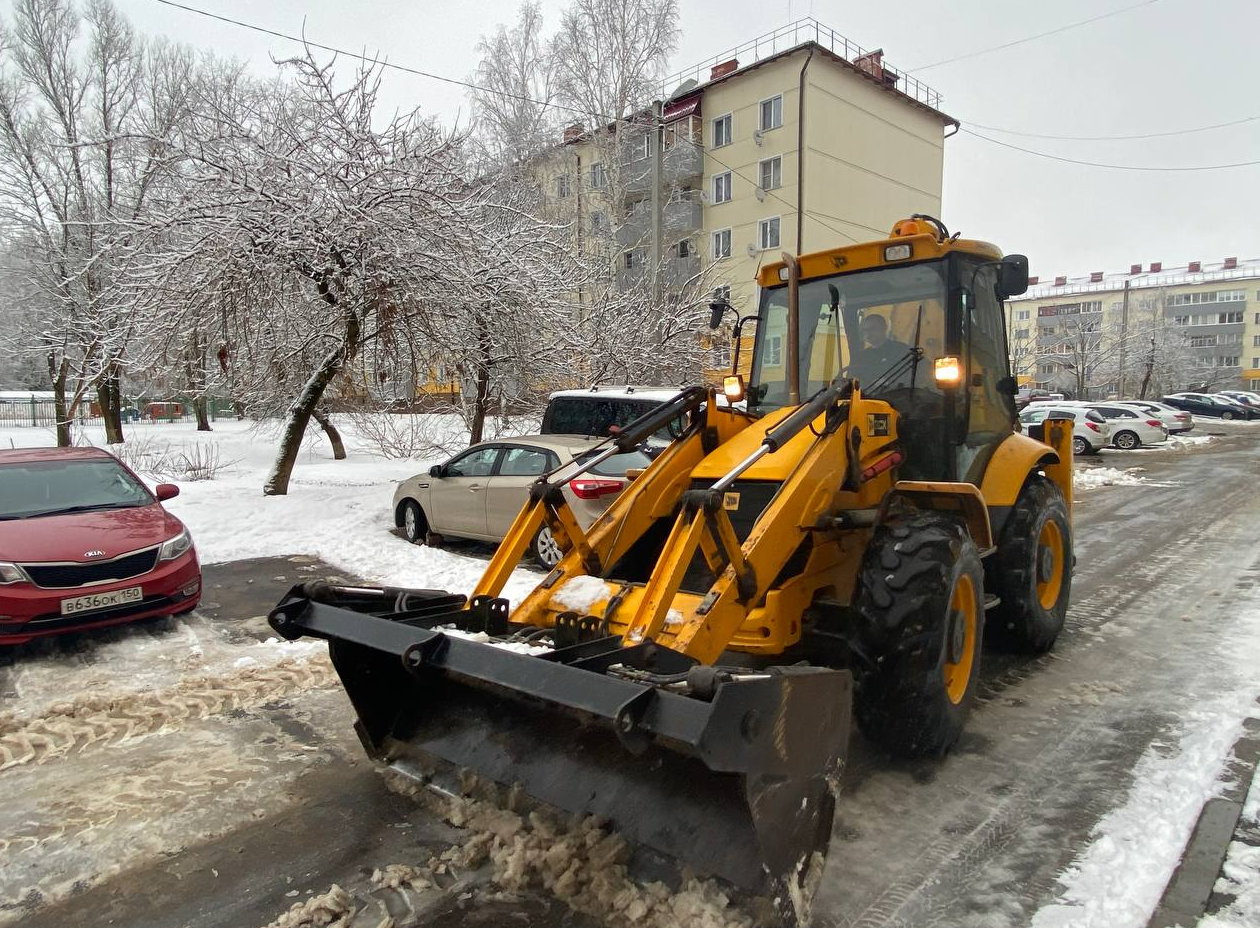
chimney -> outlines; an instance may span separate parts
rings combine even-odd
[[[1237,257],[1228,257],[1224,259],[1224,270],[1230,270],[1237,268]]]
[[[1191,261],[1188,266],[1188,273],[1197,273],[1201,272],[1201,261]]]
[[[1090,278],[1090,283],[1095,283],[1102,282],[1103,278],[1103,271],[1096,271],[1091,273]]]
[[[1067,284],[1067,280],[1066,276],[1057,276],[1055,279],[1055,286],[1063,286]]]
[[[880,81],[884,81],[884,69],[882,63],[882,48],[855,57],[852,62],[855,67]]]
[[[576,123],[565,128],[563,132],[563,144],[569,144],[580,140],[584,133],[584,126],[580,123]]]
[[[1029,286],[1037,285],[1039,281],[1039,276],[1030,276],[1028,282]]]
[[[731,59],[713,66],[711,70],[710,80],[713,81],[725,76],[735,71],[739,66],[738,59]]]
[[[1149,267],[1149,273],[1159,273],[1162,269],[1162,262],[1152,262]]]
[[[1142,264],[1132,264],[1130,268],[1129,275],[1136,275],[1142,273]]]

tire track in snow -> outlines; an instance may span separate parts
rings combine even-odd
[[[43,716],[28,720],[0,716],[0,772],[23,765],[40,764],[79,752],[93,745],[111,745],[215,715],[251,707],[316,688],[333,686],[337,677],[325,657],[287,658],[268,666],[249,665],[226,674],[186,678],[171,687],[153,692],[90,696],[52,706]]]

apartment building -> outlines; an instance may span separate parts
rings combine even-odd
[[[641,283],[651,269],[655,145],[662,144],[660,173],[661,287],[667,297],[693,282],[729,287],[729,300],[743,314],[755,312],[755,275],[762,262],[777,260],[783,251],[797,253],[886,236],[895,220],[916,213],[940,215],[944,142],[958,123],[941,111],[938,93],[885,62],[882,50],[866,51],[813,19],[806,19],[769,33],[665,79],[659,87],[664,127],[660,134],[650,112],[617,128],[617,150],[610,149],[608,128],[573,125],[566,129],[562,146],[539,160],[540,178],[558,215],[571,217],[585,250],[609,261],[612,284],[623,291]],[[721,367],[720,346],[713,366]]]
[[[1151,387],[1162,392],[1198,389],[1260,389],[1260,259],[1241,261],[1232,256],[1214,264],[1198,261],[1171,268],[1160,262],[1133,265],[1124,273],[1093,272],[1081,277],[1030,278],[1029,292],[1009,303],[1009,339],[1013,367],[1021,384],[1091,398],[1136,392],[1149,366],[1155,381]]]

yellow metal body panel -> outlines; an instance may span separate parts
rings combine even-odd
[[[990,243],[965,239],[941,242],[931,232],[851,245],[803,255],[798,258],[802,281],[818,277],[927,260],[958,252],[976,255],[991,260],[1000,260],[1002,256],[1000,249]],[[787,266],[783,261],[764,264],[758,274],[758,284],[762,287],[778,286],[784,283],[779,271]],[[911,257],[887,262],[884,256],[886,246],[910,244]]]
[[[1053,448],[1026,435],[1015,433],[1004,439],[992,456],[986,468],[980,487],[981,495],[989,507],[1013,505],[1031,472],[1043,464],[1058,463],[1059,455]],[[1068,483],[1070,491],[1070,463],[1071,457],[1069,448],[1069,472]]]
[[[899,481],[894,485],[891,499],[902,496],[918,508],[957,513],[962,516],[977,547],[982,554],[987,554],[994,546],[988,508],[980,489],[969,483],[922,481]]]

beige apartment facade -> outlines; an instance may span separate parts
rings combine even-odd
[[[652,264],[654,145],[660,144],[660,281],[666,297],[700,280],[706,289],[728,287],[731,302],[742,315],[756,313],[756,272],[764,261],[777,261],[782,252],[803,253],[886,236],[896,220],[918,212],[940,216],[944,142],[958,124],[940,110],[936,92],[884,63],[882,51],[867,52],[813,20],[803,20],[670,77],[661,84],[662,131],[649,113],[616,127],[615,143],[608,127],[569,126],[562,145],[538,159],[536,174],[557,217],[570,221],[580,250],[609,264],[611,286],[625,290],[643,281]],[[722,367],[724,347],[716,348],[710,374]]]
[[[1159,262],[1132,265],[1127,273],[1094,272],[1080,277],[1031,277],[1028,293],[1009,303],[1008,334],[1013,368],[1021,385],[1094,398],[1136,394],[1151,361],[1155,382],[1148,387],[1164,392],[1231,389],[1260,390],[1260,259],[1246,260],[1230,257],[1214,263],[1198,261],[1171,267]]]

